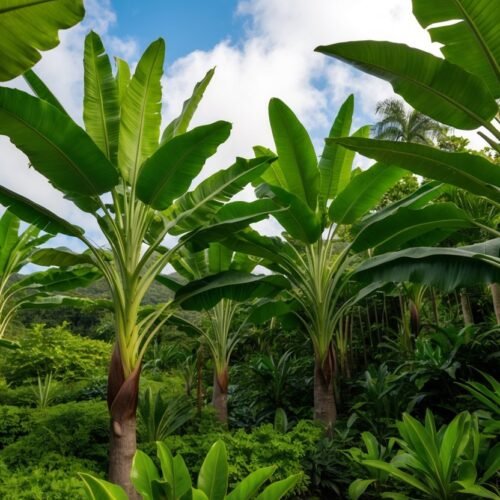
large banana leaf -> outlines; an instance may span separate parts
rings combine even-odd
[[[307,131],[290,108],[278,98],[272,98],[269,104],[269,115],[271,127],[279,159],[279,164],[287,183],[287,190],[299,198],[314,211],[316,210],[319,186],[319,172],[316,154],[311,140]]]
[[[244,301],[260,297],[271,297],[290,286],[288,280],[280,275],[255,275],[233,271],[228,271],[203,278],[192,282],[177,291],[175,300],[185,309],[192,309],[196,310],[209,309],[216,305],[222,298],[238,301]]]
[[[24,221],[34,225],[44,231],[53,234],[61,233],[79,238],[83,235],[84,230],[68,222],[47,209],[16,193],[0,185],[0,204],[6,207],[19,218]]]
[[[216,68],[212,68],[207,73],[202,80],[198,82],[195,86],[191,97],[184,102],[181,113],[179,116],[170,122],[163,132],[161,140],[162,143],[166,142],[176,136],[186,132],[193,116],[203,96],[205,91],[213,76]]]
[[[360,231],[352,244],[352,249],[357,252],[372,248],[378,253],[400,249],[407,246],[414,240],[419,239],[421,243],[429,246],[438,243],[456,230],[474,227],[473,223],[465,212],[452,203],[436,203],[420,209],[402,207],[395,212],[380,220],[373,222]]]
[[[261,184],[256,191],[257,197],[269,198],[278,203],[278,205],[288,209],[275,213],[274,216],[287,232],[294,238],[307,243],[313,243],[317,241],[322,234],[323,226],[320,214],[311,210],[307,204],[300,198],[282,188],[266,184]]]
[[[317,51],[344,61],[368,73],[388,81],[396,93],[400,94],[414,108],[442,123],[461,129],[475,129],[489,122],[497,113],[498,107],[490,91],[480,78],[449,62],[422,51],[403,44],[375,41],[356,41],[318,47]]]
[[[180,234],[194,229],[199,226],[201,222],[206,223],[210,221],[223,204],[243,189],[246,185],[262,175],[269,166],[276,159],[272,157],[261,157],[250,160],[246,160],[238,157],[234,165],[228,168],[217,172],[200,183],[197,187],[180,198],[164,214],[170,220],[178,220],[171,232],[173,234]]]
[[[159,147],[153,155],[146,160],[139,174],[137,182],[137,195],[145,203],[158,210],[164,210],[177,198],[186,192],[194,178],[199,174],[207,159],[215,153],[220,144],[226,141],[230,134],[231,124],[222,120],[211,124],[197,127],[190,131],[176,136]]]
[[[259,185],[262,181],[271,185],[277,186],[283,189],[287,189],[288,185],[285,173],[281,168],[278,160],[275,160],[270,166],[261,176],[260,178],[253,182],[253,185]],[[256,158],[261,157],[277,157],[276,153],[268,148],[261,146],[255,146],[253,148]]]
[[[118,175],[116,170],[86,133],[66,115],[48,103],[21,91],[7,88],[0,88],[0,134],[7,135],[16,146],[27,155],[33,167],[43,175],[58,189],[65,193],[92,196],[97,196],[108,191],[118,183]]]
[[[90,254],[88,253],[78,254],[67,248],[63,247],[57,248],[43,248],[34,252],[30,260],[35,264],[43,266],[71,267],[80,264],[93,264],[94,262]]]
[[[405,171],[397,167],[388,165],[377,164],[353,177],[350,182],[343,191],[338,194],[331,204],[329,210],[329,215],[331,220],[339,224],[352,224],[367,212],[375,207],[386,191],[405,175]]]
[[[435,248],[429,247],[411,248],[397,252],[386,253],[368,260],[361,264],[354,273],[354,277],[363,281],[381,281],[402,282],[407,281],[431,285],[447,290],[452,290],[457,287],[476,284],[500,282],[500,237],[483,243],[457,248]]]
[[[500,203],[500,166],[494,164],[483,157],[477,155],[465,153],[453,153],[444,151],[424,145],[407,143],[355,138],[333,139],[345,147],[356,151],[370,158],[393,165],[397,165],[419,175],[441,181],[464,189],[477,195],[486,197],[497,203]]]
[[[57,108],[62,112],[69,116],[67,112],[59,101],[47,86],[33,70],[27,70],[23,75],[23,77],[35,95],[40,98],[48,102]]]
[[[10,211],[5,211],[0,220],[0,278],[4,273],[6,264],[19,239],[18,233],[20,224],[20,220]]]
[[[326,206],[327,200],[331,199],[346,186],[349,181],[351,174],[353,155],[349,155],[348,150],[334,143],[326,143],[319,161],[318,167],[320,172],[319,202],[322,208]],[[351,94],[342,105],[338,112],[328,136],[331,138],[346,137],[350,135],[352,120],[354,109],[354,95]],[[346,156],[351,156],[351,161],[346,161]]]
[[[85,39],[84,54],[84,103],[83,118],[87,132],[112,163],[116,164],[120,115],[117,86],[112,71],[110,62],[100,38],[96,33],[90,32]]]
[[[433,0],[413,0],[413,13],[423,28],[427,28],[433,41],[442,44],[441,50],[446,59],[481,77],[487,84],[495,98],[500,97],[500,33],[498,28],[500,24],[500,6],[497,0],[441,0],[437,2]],[[429,26],[444,23],[438,26]]]
[[[118,162],[121,174],[126,180],[135,181],[139,169],[145,159],[152,155],[158,146],[161,118],[161,79],[163,72],[163,66],[165,50],[165,44],[163,39],[158,39],[147,48],[140,60],[124,95],[121,105],[121,113],[119,135],[119,143]]]
[[[121,58],[115,57],[115,61],[117,69],[115,79],[118,95],[118,99],[120,104],[122,103],[130,82],[131,77],[131,73],[130,68],[127,62]]]
[[[22,74],[36,63],[41,57],[40,51],[45,51],[53,48],[59,44],[58,30],[70,28],[81,21],[85,12],[83,5],[83,0],[3,0],[0,5],[0,81],[6,81]]]

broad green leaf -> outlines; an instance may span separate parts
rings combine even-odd
[[[500,40],[498,34],[498,26],[500,22],[499,7],[495,1],[487,0],[442,0],[438,2],[431,0],[413,0],[413,13],[421,25],[429,31],[432,41],[442,44],[441,51],[447,60],[460,66],[469,72],[478,76],[486,82],[495,99],[500,97]],[[432,27],[437,24],[441,25]]]
[[[346,138],[335,140],[340,144],[363,155],[381,162],[393,165],[397,165],[419,175],[459,187],[477,195],[486,197],[497,203],[500,203],[500,166],[494,164],[483,157],[475,154],[446,152],[429,146],[399,142],[384,141],[369,139]]]
[[[18,194],[0,185],[0,204],[8,208],[13,213],[22,220],[33,225],[46,232],[53,234],[59,233],[80,238],[84,233],[83,229],[68,222],[45,208]]]
[[[215,72],[215,68],[211,68],[207,73],[202,80],[197,83],[190,98],[184,101],[180,115],[169,123],[162,134],[161,143],[166,142],[176,136],[186,132],[206,89],[208,86]]]
[[[10,140],[23,152],[27,155],[33,167],[43,175],[58,189],[65,193],[90,196],[96,196],[107,192],[119,182],[116,170],[86,133],[66,115],[48,103],[18,90],[0,87],[0,134],[9,136]]]
[[[198,127],[188,132],[178,135],[161,145],[152,156],[147,159],[141,169],[137,182],[137,195],[145,203],[159,210],[163,210],[170,206],[171,202],[186,192],[194,178],[199,174],[207,159],[215,153],[219,145],[226,141],[230,134],[231,123],[220,121],[212,124]]]
[[[196,488],[192,488],[192,500],[210,500],[208,496],[201,490]]]
[[[251,309],[251,312],[247,319],[247,322],[259,325],[271,320],[271,319],[290,314],[300,310],[301,306],[296,300],[286,301],[279,298],[274,300],[268,299],[264,299],[256,304],[256,306]]]
[[[35,95],[40,98],[48,102],[65,114],[69,116],[67,112],[59,101],[42,80],[38,76],[33,70],[27,70],[23,75],[25,80]]]
[[[329,207],[329,215],[331,220],[339,224],[351,224],[355,222],[362,216],[377,205],[384,193],[405,175],[405,171],[398,167],[379,164],[375,164],[367,170],[360,173],[353,178],[342,192],[338,194]]]
[[[320,179],[319,202],[321,207],[326,207],[327,200],[331,199],[346,186],[349,181],[351,173],[353,155],[350,155],[346,149],[334,143],[326,143],[319,161],[318,167],[320,172]],[[354,108],[354,95],[351,94],[342,105],[334,121],[328,137],[332,138],[349,136],[351,127]],[[347,161],[346,156],[351,156],[351,162]]]
[[[299,198],[314,211],[316,210],[319,186],[319,174],[317,158],[314,148],[308,133],[291,109],[279,99],[273,97],[269,104],[269,116],[273,135],[279,159],[279,164],[287,183],[287,190]]]
[[[11,254],[18,242],[19,238],[18,233],[20,225],[20,221],[11,211],[5,211],[0,220],[0,276],[3,275],[7,261],[10,260]]]
[[[103,480],[94,477],[86,473],[80,473],[79,476],[83,480],[84,484],[86,497],[91,500],[128,500],[128,497],[124,490],[119,486]]]
[[[456,65],[427,53],[403,44],[377,41],[357,41],[318,47],[317,51],[341,60],[359,69],[389,82],[396,93],[400,95],[414,108],[438,121],[456,128],[469,130],[477,128],[488,122],[496,115],[498,108],[494,99],[487,86],[476,76]]]
[[[224,442],[220,440],[212,445],[201,467],[198,477],[197,487],[205,493],[209,500],[223,500],[226,494],[228,485],[228,466],[226,448]]]
[[[233,255],[233,251],[224,246],[219,243],[211,243],[207,250],[206,249],[208,264],[208,272],[211,274],[219,273],[220,272],[229,270],[232,261]]]
[[[78,254],[67,248],[61,247],[59,248],[45,248],[37,250],[33,255],[31,259],[33,263],[44,266],[49,266],[68,267],[80,264],[94,264],[94,261],[89,253]]]
[[[214,216],[224,203],[228,201],[248,184],[261,175],[276,158],[263,157],[250,160],[238,158],[232,166],[224,170],[220,170],[203,181],[192,191],[188,192],[174,203],[171,208],[164,212],[166,217],[170,220],[175,220],[176,224],[170,232],[175,235],[181,234],[194,229],[202,224],[207,224]]]
[[[427,485],[423,483],[410,474],[402,471],[393,465],[384,462],[379,460],[363,460],[362,464],[366,466],[375,468],[386,472],[396,479],[398,479],[423,492],[432,497],[432,492]]]
[[[489,499],[494,500],[498,500],[499,496],[498,494],[489,490],[482,486],[478,485],[467,485],[463,484],[459,481],[456,482],[463,487],[459,491],[458,489],[458,493],[463,494],[464,498],[471,497],[476,497]]]
[[[157,455],[160,462],[161,469],[163,478],[171,485],[174,483],[174,470],[173,457],[171,452],[167,445],[163,442],[157,441]]]
[[[128,88],[130,82],[131,76],[130,68],[127,62],[120,58],[115,57],[115,61],[117,69],[115,79],[119,102],[121,106],[121,104]]]
[[[270,166],[260,177],[260,178],[254,181],[252,185],[259,185],[262,181],[268,184],[279,187],[284,189],[288,189],[288,185],[285,174],[281,168],[277,159]],[[269,157],[267,158],[277,157],[276,153],[269,149],[262,146],[254,146],[253,149],[256,158],[263,157]]]
[[[446,248],[418,247],[389,253],[374,257],[364,262],[356,269],[354,277],[362,281],[380,281],[403,282],[407,281],[435,286],[444,290],[452,290],[460,286],[485,283],[500,282],[500,237],[487,242],[466,247]]]
[[[36,63],[41,57],[40,51],[46,51],[59,45],[58,30],[70,28],[81,21],[85,12],[82,0],[4,0],[0,5],[0,52],[1,56],[0,65],[0,81],[6,81],[22,74]]]
[[[187,500],[185,496],[187,494],[191,491],[192,487],[191,477],[190,476],[189,471],[181,455],[176,455],[173,460],[174,476],[174,487],[175,497],[183,500]],[[192,407],[191,403],[188,398],[186,406],[186,399],[179,398],[179,401],[183,401],[184,404],[184,408],[188,407]],[[192,417],[194,414],[194,409],[190,416]]]
[[[257,496],[256,500],[278,500],[291,491],[302,477],[302,473],[298,473],[290,476],[285,479],[275,482],[265,488],[265,490]]]
[[[272,297],[281,291],[290,287],[288,280],[284,277],[280,275],[256,275],[235,271],[225,271],[220,273],[192,281],[177,291],[175,298],[182,308],[195,310],[210,309],[223,299],[228,299],[239,302],[261,297]]]
[[[152,481],[161,479],[160,478],[158,471],[151,458],[140,450],[137,450],[133,459],[130,475],[130,479],[135,488],[144,500],[154,500],[152,488]]]
[[[288,233],[294,238],[309,244],[315,242],[320,238],[323,228],[321,217],[317,212],[312,211],[306,203],[292,193],[276,186],[261,184],[256,190],[257,196],[271,199],[286,210],[274,213],[273,215]]]
[[[118,163],[121,174],[129,182],[135,182],[140,167],[144,161],[152,155],[158,146],[161,118],[161,79],[163,72],[163,66],[165,50],[165,44],[163,39],[158,39],[147,48],[140,60],[121,103],[121,111],[119,133],[119,140]]]
[[[441,241],[454,231],[475,227],[468,214],[451,203],[436,203],[420,209],[402,207],[394,213],[380,220],[365,226],[358,234],[352,244],[352,249],[357,252],[373,248],[377,254],[388,251],[401,249],[416,239],[427,238],[426,244],[430,246]]]
[[[363,495],[366,490],[376,479],[357,479],[351,483],[348,489],[349,500],[357,500]]]
[[[226,500],[251,500],[257,493],[260,488],[272,475],[276,471],[276,466],[270,466],[268,467],[261,468],[253,472],[240,482],[230,494],[226,496]]]
[[[20,347],[20,345],[16,342],[8,340],[9,339],[0,338],[0,349],[7,349],[12,350],[19,349]]]
[[[94,141],[112,163],[116,165],[120,116],[120,109],[118,99],[118,93],[109,58],[106,53],[100,37],[92,31],[85,38],[84,55],[84,95],[83,118],[87,132]]]
[[[156,276],[155,280],[174,292],[181,288],[185,283],[172,276],[164,275],[160,275]]]

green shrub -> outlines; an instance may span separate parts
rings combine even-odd
[[[17,469],[10,469],[0,459],[0,497],[4,500],[63,500],[84,498],[84,487],[78,476],[78,472],[88,472],[99,475],[103,475],[93,462],[86,460],[63,457],[56,454],[48,454],[40,462],[34,465]]]
[[[0,450],[6,446],[14,442],[21,437],[29,433],[31,429],[31,410],[24,408],[20,408],[13,406],[0,406]]]
[[[48,328],[40,324],[27,331],[19,340],[20,348],[9,352],[5,356],[1,368],[8,383],[12,385],[19,385],[28,380],[36,380],[38,375],[45,375],[53,371],[55,379],[78,379],[105,373],[105,369],[109,362],[111,350],[110,345],[105,342],[83,338],[73,334],[67,329],[65,324],[52,328]]]
[[[13,468],[34,466],[48,453],[55,453],[64,457],[73,457],[92,460],[104,469],[107,462],[107,448],[109,436],[109,419],[105,402],[76,402],[67,404],[54,406],[43,410],[31,410],[31,417],[30,432],[22,436],[4,448],[0,453],[0,458],[8,467]]]

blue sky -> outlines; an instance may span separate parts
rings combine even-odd
[[[117,21],[110,31],[114,35],[124,38],[131,37],[137,41],[140,48],[144,49],[149,42],[158,37],[163,37],[167,43],[167,63],[171,62],[178,58],[186,55],[195,50],[210,48],[221,40],[229,37],[233,40],[237,40],[241,35],[243,25],[245,21],[244,17],[236,13],[238,0],[211,0],[207,1],[197,0],[143,0],[139,2],[135,0],[112,0],[111,5],[117,16]]]

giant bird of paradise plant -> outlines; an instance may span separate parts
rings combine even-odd
[[[312,142],[306,130],[289,107],[277,99],[272,99],[269,106],[269,117],[279,159],[258,179],[256,192],[260,199],[288,209],[273,214],[285,231],[284,239],[263,236],[248,228],[220,241],[231,249],[261,257],[263,265],[287,278],[290,284],[290,301],[263,305],[259,319],[293,310],[299,317],[313,344],[315,364],[314,381],[314,415],[330,433],[336,418],[336,407],[333,388],[336,369],[336,349],[334,337],[342,318],[356,302],[382,285],[376,281],[345,300],[345,291],[353,270],[367,251],[384,254],[390,250],[411,247],[420,238],[433,244],[459,228],[470,227],[473,223],[464,212],[451,203],[430,204],[441,192],[439,183],[426,184],[413,194],[375,214],[371,213],[385,192],[405,174],[404,170],[396,166],[377,164],[364,171],[353,169],[354,153],[329,140],[318,161]],[[331,139],[350,134],[355,100],[351,95],[341,107],[330,131]],[[200,286],[198,291],[199,307],[212,292]],[[342,235],[345,227],[352,227],[353,239],[345,241]],[[353,134],[352,138],[367,136],[369,128],[364,126]],[[203,239],[194,238],[190,244],[197,249],[207,245]],[[257,146],[256,155],[271,155],[271,150]],[[230,298],[234,291],[227,289],[222,295]],[[256,321],[260,314],[254,313]]]
[[[161,132],[161,83],[165,45],[162,39],[153,42],[142,55],[132,76],[126,61],[117,60],[117,72],[113,75],[111,63],[97,34],[91,32],[85,39],[83,129],[73,120],[46,86],[32,71],[24,75],[36,96],[11,88],[0,88],[0,134],[8,136],[13,144],[27,155],[32,166],[80,210],[94,216],[109,247],[104,249],[94,243],[83,230],[27,198],[0,186],[0,202],[20,218],[42,229],[50,226],[59,233],[76,238],[86,245],[88,252],[81,254],[56,250],[43,256],[54,265],[63,265],[70,259],[73,265],[91,263],[103,275],[109,286],[115,318],[116,340],[109,371],[108,398],[111,427],[109,476],[112,481],[122,485],[131,499],[138,497],[130,481],[130,469],[136,446],[136,413],[141,361],[154,334],[168,318],[170,303],[141,315],[141,303],[152,282],[180,248],[196,234],[208,239],[226,235],[228,230],[241,229],[249,223],[268,217],[267,207],[250,203],[226,203],[235,194],[267,169],[273,158],[246,160],[239,158],[234,165],[207,178],[192,191],[188,191],[192,181],[201,171],[205,162],[230,135],[231,124],[220,121],[188,130],[190,121],[213,74],[212,70],[196,85],[192,97],[185,102],[180,115]],[[168,248],[162,244],[168,233],[184,235]]]

